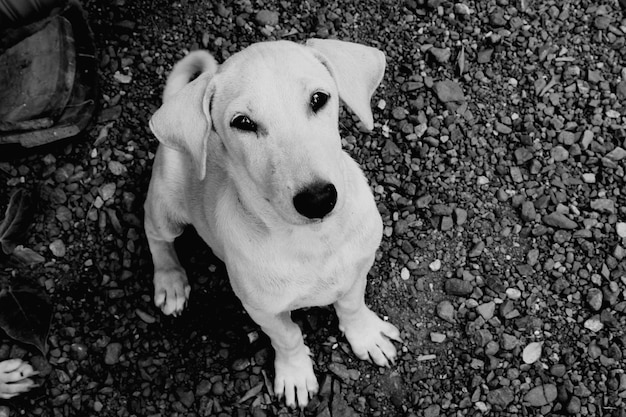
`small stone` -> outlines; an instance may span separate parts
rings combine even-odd
[[[436,307],[437,316],[442,319],[450,323],[455,323],[455,310],[451,302],[446,300],[442,300]]]
[[[116,184],[114,183],[108,183],[104,185],[99,189],[100,196],[104,202],[108,201],[115,193],[116,189]]]
[[[432,86],[439,100],[444,103],[455,102],[465,102],[465,97],[462,88],[457,82],[450,80],[446,80],[437,82]]]
[[[176,393],[181,403],[187,408],[188,408],[192,407],[195,400],[195,398],[193,392],[191,391],[180,388],[176,389]]]
[[[118,161],[111,160],[108,164],[108,167],[112,174],[118,176],[123,174],[126,173],[127,169],[126,168],[123,164]]]
[[[553,384],[545,384],[532,388],[524,397],[524,401],[535,407],[542,407],[546,405],[550,404],[556,400],[557,396],[557,387]]]
[[[264,26],[273,26],[278,24],[279,20],[279,16],[278,12],[267,10],[260,10],[255,16],[255,20],[259,25]]]
[[[446,335],[441,333],[435,332],[431,332],[430,334],[430,338],[432,342],[437,343],[442,343],[445,341],[446,337]]]
[[[602,307],[603,301],[603,293],[600,289],[596,288],[592,288],[587,291],[586,298],[587,302],[591,308],[595,311],[599,311]]]
[[[438,259],[436,260],[435,260],[429,264],[429,269],[434,272],[438,271],[440,270],[442,265],[440,260]]]
[[[392,117],[397,120],[402,120],[406,118],[407,112],[405,108],[403,107],[397,106],[399,107],[395,107],[392,111]]]
[[[602,213],[606,213],[613,214],[616,212],[615,201],[605,198],[600,198],[591,201],[590,205],[593,210]]]
[[[88,350],[87,346],[81,343],[72,343],[70,346],[70,351],[71,357],[79,361],[85,359],[88,355]]]
[[[437,62],[442,64],[448,62],[450,58],[451,54],[451,52],[449,48],[442,48],[432,47],[428,49],[428,52]]]
[[[505,350],[509,351],[514,349],[519,345],[519,341],[517,337],[516,336],[505,333],[504,333],[501,338],[500,340],[500,344],[503,350]]]
[[[505,134],[510,134],[512,133],[512,129],[508,126],[504,124],[497,121],[495,123],[495,129],[498,133]]]
[[[535,207],[533,203],[529,201],[524,201],[521,206],[521,217],[525,222],[534,221],[536,216],[536,212]]]
[[[504,16],[504,11],[500,9],[497,9],[496,11],[492,13],[489,17],[490,24],[495,27],[502,27],[506,25],[507,21]]]
[[[566,407],[566,412],[569,414],[575,415],[579,415],[579,414],[581,410],[581,399],[576,396],[572,396],[569,401]]]
[[[550,372],[553,376],[558,377],[563,377],[565,374],[567,370],[566,366],[563,364],[555,364],[550,367]]]
[[[520,299],[522,294],[520,290],[516,288],[509,288],[506,290],[506,294],[508,298],[512,300],[516,300]]]
[[[554,160],[556,162],[561,162],[566,161],[569,157],[569,152],[563,147],[564,146],[558,145],[551,149],[551,156]]]
[[[596,183],[596,175],[593,173],[584,173],[583,175],[582,173],[582,178],[585,183],[591,184]]]
[[[595,27],[600,30],[603,30],[608,29],[611,23],[611,17],[607,15],[600,15],[596,17],[594,21]]]
[[[623,102],[626,98],[626,80],[621,80],[616,87],[616,94],[617,98]]]
[[[494,302],[490,300],[490,302],[479,305],[476,309],[477,311],[483,318],[486,321],[490,320],[494,315],[496,306]]]
[[[569,230],[577,228],[577,223],[564,215],[563,213],[554,211],[553,213],[543,216],[543,222],[548,225],[556,228],[565,229]]]
[[[465,16],[469,16],[472,12],[472,10],[466,4],[462,3],[456,3],[454,6],[454,13],[458,15]]]
[[[200,381],[196,387],[195,394],[195,396],[200,397],[207,395],[211,390],[211,386],[212,386],[211,382],[208,380],[204,379]]]
[[[516,159],[516,163],[519,165],[522,165],[529,161],[533,158],[533,154],[528,148],[523,147],[523,148],[517,148],[514,154]]]
[[[478,52],[477,55],[477,63],[482,64],[490,62],[493,54],[494,50],[493,48],[486,48],[488,49],[483,49]]]
[[[509,387],[503,387],[487,392],[487,402],[492,405],[500,407],[501,409],[505,409],[514,399],[514,393]]]
[[[530,342],[524,349],[522,353],[522,358],[525,364],[530,364],[534,363],[541,358],[542,348],[543,343],[541,342]]]
[[[584,322],[584,327],[589,330],[590,330],[595,333],[596,333],[603,329],[604,325],[600,320],[599,316],[595,316],[588,319]]]
[[[470,283],[457,278],[452,278],[445,281],[445,289],[446,293],[453,295],[462,296],[468,295],[472,293],[473,289],[473,285]]]
[[[474,258],[480,256],[484,250],[485,248],[485,243],[481,240],[475,244],[473,248],[469,251],[468,255],[470,258]]]
[[[620,161],[625,158],[626,158],[626,150],[620,147],[617,147],[607,154],[606,153],[606,157],[614,161]]]
[[[410,277],[410,272],[407,267],[403,267],[401,271],[401,279],[405,281],[409,279]]]
[[[440,407],[438,404],[433,404],[424,410],[424,417],[439,417],[441,412]]]
[[[63,258],[66,254],[66,247],[64,243],[61,239],[57,239],[50,243],[49,248],[52,253],[55,257]]]
[[[621,238],[626,238],[626,222],[617,222],[615,227],[617,235]]]
[[[346,365],[338,363],[330,363],[328,366],[328,370],[340,379],[345,383],[351,382],[350,381],[350,374],[348,369]]]
[[[576,136],[573,132],[567,131],[563,131],[559,134],[558,138],[559,142],[564,144],[565,145],[569,146],[573,145],[576,141]]]
[[[454,211],[454,215],[456,222],[457,225],[460,226],[464,224],[467,220],[467,216],[468,214],[466,210],[461,208],[455,208]]]
[[[122,347],[121,343],[114,342],[107,345],[105,353],[105,357],[104,362],[108,365],[113,365],[118,363],[122,352]]]

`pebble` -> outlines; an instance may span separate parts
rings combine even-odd
[[[566,161],[569,157],[569,153],[567,149],[560,145],[559,145],[552,148],[551,153],[551,157],[553,158],[555,162],[561,162]]]
[[[477,311],[483,318],[486,321],[490,320],[494,315],[496,306],[495,302],[491,301],[480,305],[476,308]]]
[[[557,387],[553,384],[545,384],[532,388],[524,397],[524,401],[535,407],[541,407],[550,404],[556,400],[557,396]]]
[[[583,175],[582,173],[582,178],[585,183],[590,184],[596,183],[596,175],[593,173],[584,173]]]
[[[626,222],[617,222],[615,227],[617,235],[621,238],[626,238]]]
[[[522,358],[525,364],[530,364],[534,363],[541,358],[543,342],[530,342],[524,349],[522,353]]]
[[[570,219],[562,213],[558,212],[554,212],[547,215],[543,216],[543,222],[548,225],[553,227],[570,230],[574,229],[578,226],[576,222]]]
[[[438,259],[435,260],[429,264],[429,269],[434,272],[438,271],[440,270],[442,265],[440,260]]]
[[[443,343],[446,339],[446,335],[442,333],[435,332],[431,332],[430,334],[430,338],[432,342],[437,343]]]
[[[589,305],[594,311],[598,311],[602,308],[603,300],[603,291],[597,288],[592,288],[587,291],[586,300]]]
[[[456,3],[454,6],[454,13],[462,16],[466,16],[471,15],[472,11],[469,6],[463,3]]]
[[[505,333],[501,337],[500,341],[501,347],[504,350],[509,351],[515,349],[519,344],[519,340],[516,336]]]
[[[207,395],[211,390],[212,385],[210,381],[205,379],[204,379],[200,381],[196,387],[195,394],[195,396],[200,397]]]
[[[604,324],[603,324],[598,316],[594,316],[594,317],[587,319],[584,323],[584,327],[587,329],[592,331],[592,332],[596,333],[603,329],[604,328]]]
[[[401,270],[401,279],[406,281],[407,280],[410,278],[410,272],[407,267],[403,267]]]
[[[566,408],[566,412],[569,414],[573,415],[577,415],[580,413],[581,409],[581,399],[576,396],[572,396],[567,404]]]
[[[61,239],[57,239],[50,243],[49,248],[52,253],[55,257],[62,258],[66,255],[66,247],[64,243]]]
[[[451,54],[451,52],[449,48],[442,48],[432,47],[428,49],[428,53],[439,63],[443,64],[448,62],[450,58]]]
[[[442,300],[444,301],[439,302],[436,308],[437,316],[442,319],[450,323],[455,323],[455,310],[451,302],[446,300]]]
[[[444,103],[453,102],[464,102],[465,98],[462,87],[456,82],[451,80],[446,80],[442,81],[436,82],[433,86],[435,93],[440,101]]]
[[[468,255],[470,258],[474,258],[480,256],[483,252],[485,248],[485,243],[481,240],[475,244],[469,252]]]
[[[601,198],[592,200],[590,205],[593,210],[602,213],[606,213],[613,214],[616,212],[615,201],[607,198]]]
[[[121,343],[114,342],[107,345],[106,348],[104,362],[108,365],[113,365],[118,363],[122,352],[122,347]]]
[[[520,290],[516,288],[509,288],[506,290],[506,294],[508,298],[512,300],[516,300],[520,299],[522,294]]]
[[[525,222],[534,221],[536,217],[536,212],[534,204],[530,201],[524,201],[521,206],[521,216],[522,220],[527,221]]]
[[[461,279],[456,278],[452,278],[445,281],[445,289],[446,293],[453,295],[459,296],[463,296],[471,294],[473,290],[472,284]]]
[[[623,160],[626,156],[626,152],[623,148],[618,146],[611,151],[607,154],[606,153],[606,157],[612,160],[617,162]]]
[[[486,398],[488,403],[492,405],[500,407],[502,409],[506,408],[514,399],[514,393],[510,388],[506,387],[502,387],[488,392]]]
[[[466,210],[461,208],[455,208],[454,210],[454,214],[455,220],[457,225],[460,226],[466,223],[468,214]]]
[[[261,10],[256,13],[255,17],[255,21],[262,26],[273,26],[278,24],[279,20],[279,13],[274,11],[266,10]]]

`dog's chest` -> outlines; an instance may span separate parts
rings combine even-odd
[[[377,212],[373,216],[346,224],[331,224],[307,231],[290,232],[283,235],[278,234],[265,244],[248,247],[247,253],[240,253],[234,257],[230,253],[226,262],[233,287],[244,303],[252,303],[264,308],[273,308],[279,311],[332,304],[348,292],[352,287],[355,281],[367,273],[381,239],[382,223]]]

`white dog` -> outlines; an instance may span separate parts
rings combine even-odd
[[[319,388],[300,328],[289,318],[292,309],[334,304],[340,325],[356,356],[386,367],[396,358],[396,350],[390,339],[400,341],[399,329],[381,319],[364,304],[366,278],[382,236],[382,222],[371,191],[359,166],[342,150],[338,126],[339,98],[372,130],[371,95],[382,79],[385,67],[385,55],[377,49],[348,42],[313,39],[302,45],[286,41],[256,43],[219,64],[205,51],[192,52],[175,66],[165,86],[164,102],[149,122],[152,130],[163,146],[157,149],[145,210],[145,227],[154,265],[155,304],[166,314],[180,314],[191,291],[175,251],[173,242],[190,223],[226,265],[232,287],[248,313],[270,338],[275,351],[275,392],[290,406],[305,406]]]

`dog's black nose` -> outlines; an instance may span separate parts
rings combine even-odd
[[[335,206],[337,199],[337,191],[334,185],[330,183],[315,183],[300,191],[293,199],[294,206],[300,214],[310,219],[321,219],[331,212]]]

